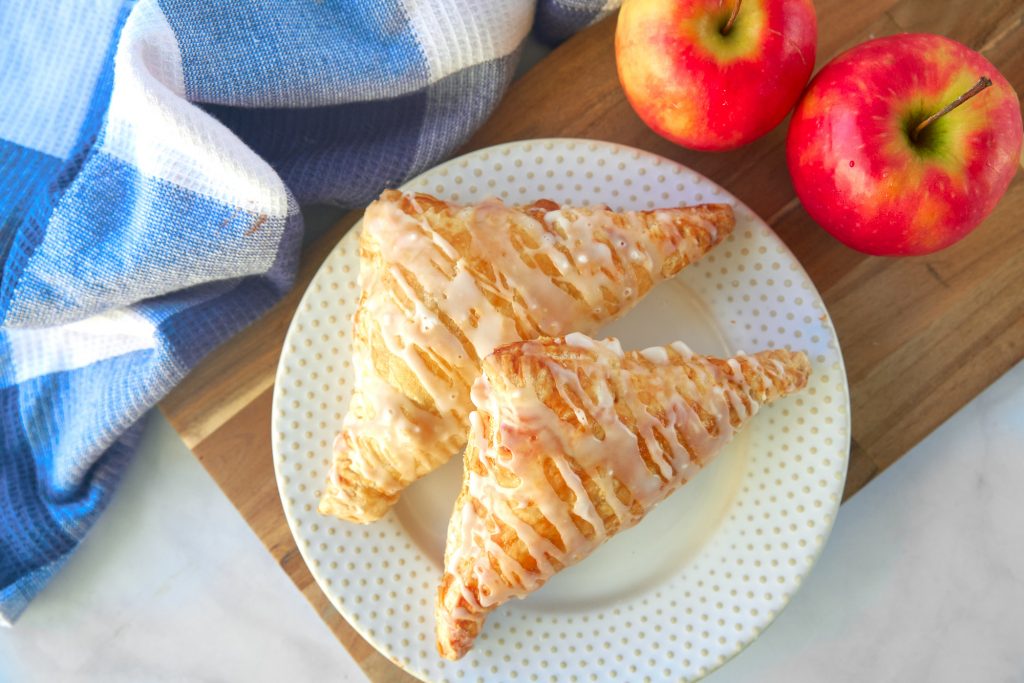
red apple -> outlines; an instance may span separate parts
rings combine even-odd
[[[817,33],[816,17],[811,0],[630,0],[624,2],[618,19],[615,46],[619,78],[629,102],[644,122],[660,135],[685,147],[703,150],[727,150],[751,142],[779,124],[795,104],[814,68]]]
[[[987,59],[956,41],[936,35],[904,34],[868,41],[840,55],[820,70],[798,105],[790,125],[787,146],[788,165],[799,198],[814,220],[845,244],[866,253],[880,255],[924,254],[949,246],[966,235],[991,212],[1014,176],[1021,151],[1022,127],[1020,104],[1012,87]]]

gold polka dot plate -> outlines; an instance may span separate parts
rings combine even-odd
[[[411,487],[385,519],[365,527],[320,516],[315,509],[331,460],[330,445],[346,410],[352,385],[350,321],[358,296],[358,223],[327,258],[304,295],[287,335],[274,389],[272,441],[277,480],[288,522],[307,565],[332,603],[369,642],[411,674],[428,681],[557,681],[562,682],[695,680],[721,665],[756,638],[788,602],[819,556],[838,510],[845,480],[850,434],[848,386],[836,335],[821,298],[792,253],[762,220],[712,181],[674,162],[628,147],[587,140],[553,139],[516,142],[474,152],[440,165],[406,184],[403,189],[428,192],[455,202],[474,202],[495,195],[512,204],[547,198],[570,204],[604,203],[616,209],[638,209],[706,202],[728,202],[737,209],[735,233],[699,262],[651,292],[634,310],[602,331],[634,349],[682,340],[697,352],[720,355],[778,347],[806,350],[814,373],[806,391],[765,408],[706,470],[659,506],[638,526],[616,537],[584,561],[556,576],[542,589],[491,614],[473,650],[459,662],[443,661],[434,650],[433,602],[442,568],[444,534],[461,478],[460,457]]]

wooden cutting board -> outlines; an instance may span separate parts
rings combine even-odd
[[[836,326],[847,366],[852,400],[853,440],[845,498],[856,492],[1024,356],[1024,174],[1019,174],[998,207],[981,228],[956,246],[929,257],[890,259],[864,256],[837,243],[811,221],[794,196],[784,161],[785,125],[753,144],[736,152],[717,154],[687,152],[657,137],[641,123],[627,104],[617,82],[613,53],[614,15],[567,41],[514,84],[489,121],[462,150],[467,151],[506,141],[542,137],[580,137],[612,141],[645,149],[685,164],[718,182],[767,220],[804,265],[823,296]],[[373,681],[413,680],[367,644],[332,607],[310,575],[289,532],[277,493],[269,438],[272,386],[283,338],[300,297],[325,256],[361,214],[353,211],[305,250],[294,291],[265,317],[209,356],[160,404],[164,414],[280,564]],[[819,66],[839,52],[868,38],[900,32],[934,32],[952,37],[985,54],[1020,93],[1024,90],[1024,4],[1017,0],[976,0],[972,2],[921,0],[818,0]]]

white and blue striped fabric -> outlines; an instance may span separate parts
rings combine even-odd
[[[521,44],[531,29],[546,41],[557,42],[611,10],[615,0],[232,0],[228,2],[177,0],[2,0],[0,9],[0,622],[11,624],[73,551],[108,501],[137,443],[143,415],[210,350],[264,313],[291,286],[303,230],[299,204],[318,202],[357,206],[448,156],[487,117],[509,82]]]

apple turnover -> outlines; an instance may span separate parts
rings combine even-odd
[[[681,343],[624,354],[616,340],[595,341],[579,333],[561,338],[519,342],[500,347],[482,362],[482,375],[471,390],[474,406],[464,461],[463,482],[448,529],[443,575],[435,608],[438,651],[446,658],[459,659],[470,649],[488,613],[510,599],[523,597],[540,587],[557,572],[585,558],[611,536],[638,523],[658,503],[697,474],[761,406],[805,387],[811,370],[804,353],[775,349],[725,360],[693,354]]]
[[[590,332],[628,310],[657,283],[698,259],[730,233],[735,221],[728,205],[707,205],[619,213],[604,207],[567,207],[545,200],[526,206],[507,206],[497,199],[463,207],[425,194],[387,191],[366,209],[360,241],[360,298],[354,318],[352,355],[355,383],[350,407],[333,447],[334,463],[319,508],[322,513],[365,524],[383,516],[406,486],[445,463],[464,446],[471,408],[470,390],[480,371],[480,361],[499,345],[577,331]]]

